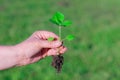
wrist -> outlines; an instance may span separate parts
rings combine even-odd
[[[11,49],[13,54],[14,62],[15,62],[14,66],[17,66],[21,57],[19,51],[19,50],[16,45],[12,46],[11,45]]]
[[[21,44],[16,44],[18,45],[13,46],[13,48],[15,52],[15,56],[16,62],[15,66],[21,66],[21,62],[23,62],[26,57],[24,54],[23,50],[25,49],[22,47],[21,48]]]
[[[22,66],[27,64],[30,60],[30,56],[27,54],[30,53],[28,46],[28,44],[24,42],[19,44],[18,44],[14,46],[14,48],[16,56],[16,66]],[[26,46],[26,44],[27,44],[27,45]]]

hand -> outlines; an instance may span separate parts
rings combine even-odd
[[[34,33],[33,32],[32,37],[31,35],[28,39],[21,43],[15,46],[15,48],[18,54],[17,53],[18,57],[18,62],[17,66],[20,66],[29,64],[39,61],[41,59],[46,57],[47,56],[57,55],[57,53],[61,54],[66,53],[64,52],[68,49],[61,44],[63,43],[58,40],[59,38],[58,36],[51,32],[45,31],[38,31]],[[52,37],[56,40],[49,42],[51,41],[47,41],[47,40],[49,37]]]

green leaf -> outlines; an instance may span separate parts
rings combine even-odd
[[[69,35],[65,38],[69,41],[72,41],[75,37],[73,35]]]
[[[71,25],[73,23],[70,21],[64,21],[62,24],[62,26],[67,27]]]
[[[56,16],[53,16],[50,20],[51,22],[57,25],[59,25],[60,24]]]
[[[64,15],[62,13],[58,12],[56,12],[50,20],[51,22],[57,25],[61,25],[64,20]]]
[[[56,12],[56,14],[54,15],[56,15],[59,22],[62,23],[64,20],[64,15],[60,12]]]
[[[50,37],[46,40],[51,41],[55,40],[54,39],[53,37]]]

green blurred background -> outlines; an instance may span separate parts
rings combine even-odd
[[[0,44],[3,45],[14,45],[28,38],[31,34],[37,30],[48,30],[54,32],[58,35],[58,28],[54,25],[49,22],[49,20],[53,14],[57,11],[59,11],[65,14],[66,18],[67,19],[72,20],[73,23],[71,27],[62,29],[62,35],[64,36],[71,33],[75,35],[76,39],[74,41],[70,42],[65,42],[65,44],[68,48],[68,50],[65,55],[64,53],[65,60],[63,68],[61,73],[57,74],[55,70],[50,66],[52,59],[51,57],[48,57],[34,64],[29,65],[21,67],[13,68],[8,70],[0,71],[0,80],[120,80],[120,0],[0,0]]]

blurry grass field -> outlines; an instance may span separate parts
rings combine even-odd
[[[14,45],[24,40],[30,36],[34,31],[39,30],[47,30],[55,32],[57,35],[58,31],[58,28],[54,25],[49,22],[49,20],[53,14],[57,11],[59,11],[65,14],[66,18],[72,20],[73,24],[70,28],[64,28],[63,32],[63,36],[70,33],[74,34],[76,37],[75,41],[69,42],[65,42],[65,44],[68,48],[68,50],[65,55],[64,54],[65,60],[64,65],[61,73],[60,74],[56,74],[55,70],[51,67],[51,57],[49,57],[34,64],[33,64],[26,66],[14,68],[8,70],[0,71],[0,80],[119,80],[120,78],[120,0],[0,0],[0,44],[3,45]]]

